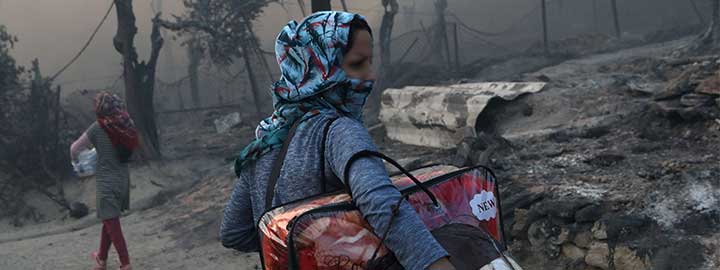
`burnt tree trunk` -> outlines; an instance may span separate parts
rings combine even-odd
[[[443,60],[450,59],[449,54],[449,43],[447,38],[447,34],[445,12],[447,8],[447,0],[435,0],[435,5],[436,19],[433,31],[432,30],[434,38],[433,41],[436,44],[433,44],[433,48],[439,49],[441,53],[435,54],[437,58],[435,59],[439,65]],[[447,58],[442,59],[443,55]]]
[[[331,5],[330,0],[312,0],[311,3],[311,8],[313,13],[321,11],[327,11],[331,10]]]
[[[380,46],[381,50],[380,55],[381,64],[379,72],[379,78],[374,91],[372,91],[368,99],[367,106],[367,110],[368,112],[366,122],[371,125],[375,123],[379,114],[380,106],[380,99],[383,89],[387,88],[391,83],[389,81],[393,74],[392,66],[391,43],[392,32],[394,24],[394,16],[398,13],[399,7],[397,0],[382,0],[381,2],[384,7],[384,14],[382,18],[380,29]]]
[[[547,9],[546,0],[541,0],[542,24],[543,45],[543,48],[545,55],[549,55],[549,46],[548,37],[547,16]]]
[[[613,20],[616,37],[619,38],[621,37],[622,33],[619,20],[618,10],[617,5],[617,1],[615,0],[611,0],[611,5],[613,16]]]
[[[301,12],[303,16],[303,18],[307,16],[307,13],[305,4],[303,0],[298,0],[298,4],[301,10]]]
[[[341,6],[342,4],[343,11],[348,12],[348,9],[347,4],[345,0],[340,0],[341,2]]]
[[[256,34],[254,32],[252,25],[248,25],[248,30],[250,37],[251,45],[254,53],[258,56],[259,60],[263,67],[268,77],[269,81],[274,81],[274,78],[272,70],[269,65],[265,55],[262,49],[259,41]],[[245,21],[250,21],[247,17]]]
[[[30,103],[33,109],[32,111],[33,135],[36,149],[36,153],[45,153],[46,149],[45,141],[46,141],[48,117],[47,108],[48,108],[46,92],[46,88],[49,88],[47,81],[43,78],[40,72],[38,59],[32,60],[32,69],[33,77],[30,89]]]
[[[201,47],[198,40],[193,36],[189,42],[187,47],[188,51],[189,64],[188,67],[188,72],[192,101],[195,108],[200,107],[200,101],[199,78],[199,66],[203,56]]]
[[[716,47],[720,44],[720,0],[713,0],[712,11],[712,20],[709,31],[711,33],[713,46]]]
[[[256,112],[259,116],[262,112],[262,107],[259,96],[260,94],[260,90],[258,86],[258,83],[253,70],[253,65],[251,61],[250,56],[249,50],[251,50],[249,42],[244,42],[241,44],[242,56],[244,61],[245,67],[251,86],[251,91]]]
[[[391,62],[391,41],[392,31],[394,24],[394,17],[398,12],[399,6],[396,0],[381,0],[384,7],[384,14],[382,18],[380,29],[380,34],[381,64],[381,68],[386,70],[390,68]]]
[[[65,175],[61,170],[62,166],[60,163],[60,152],[61,154],[60,145],[60,120],[61,102],[60,104],[61,96],[61,87],[57,85],[54,106],[54,127],[53,131],[54,135],[53,140],[54,138],[54,166],[57,171],[57,173],[54,178],[58,196],[67,206],[69,206],[65,200],[65,195],[63,186],[62,182]]]
[[[163,44],[163,40],[159,33],[158,15],[153,21],[153,26],[151,36],[151,55],[148,61],[138,62],[138,56],[134,44],[134,38],[137,32],[132,4],[132,0],[114,0],[116,7],[118,23],[116,35],[113,39],[113,43],[117,52],[121,54],[123,62],[123,75],[125,87],[125,94],[128,110],[138,129],[140,137],[140,149],[139,153],[142,158],[160,158],[160,148],[155,119],[154,103],[154,92],[155,72],[158,56]]]
[[[593,0],[592,8],[593,12],[593,28],[595,32],[599,32],[600,30],[599,24],[598,9],[598,0]]]
[[[66,208],[70,207],[64,197],[64,192],[60,178],[62,174],[60,169],[58,160],[59,124],[59,104],[60,98],[59,87],[57,93],[52,93],[50,81],[42,76],[39,66],[39,62],[36,58],[32,63],[32,78],[30,90],[31,126],[32,137],[30,141],[28,150],[26,154],[37,156],[29,161],[36,163],[41,170],[33,174],[34,180],[31,180],[25,187],[30,188],[42,193],[57,204]],[[54,194],[46,189],[47,182],[46,179],[54,179],[58,195]],[[53,115],[54,123],[51,124],[50,117],[52,107],[54,108]],[[49,164],[55,166],[55,172],[53,172]],[[29,174],[17,173],[18,177]],[[54,140],[54,144],[49,143]],[[22,170],[17,169],[18,173]]]

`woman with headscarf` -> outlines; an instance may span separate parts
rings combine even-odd
[[[97,152],[96,189],[97,217],[102,220],[101,240],[99,249],[91,254],[96,264],[93,270],[105,270],[107,266],[107,260],[109,248],[113,244],[119,256],[121,270],[131,270],[128,252],[119,219],[122,211],[129,209],[129,172],[127,163],[133,150],[138,146],[138,134],[133,122],[128,113],[122,100],[116,95],[105,92],[97,94],[94,101],[97,119],[71,146],[71,157],[73,161],[77,160],[78,154],[82,150],[94,146]]]
[[[321,179],[341,176],[348,166],[350,177],[347,181],[355,203],[375,231],[382,231],[392,217],[391,208],[402,195],[391,182],[381,160],[369,157],[360,158],[347,165],[353,155],[365,150],[377,150],[367,130],[362,123],[362,110],[375,79],[371,66],[373,53],[371,30],[364,18],[356,14],[335,11],[314,13],[299,23],[292,21],[279,33],[275,46],[276,58],[282,73],[281,79],[272,86],[274,112],[257,126],[254,140],[242,150],[236,161],[235,168],[238,179],[225,210],[220,232],[221,243],[226,247],[248,252],[259,250],[256,224],[260,217],[268,208],[265,201],[270,172],[291,127],[297,125],[277,181],[271,205],[275,206],[328,191]],[[393,224],[384,242],[405,269],[454,269],[447,258],[448,254],[427,229],[410,205],[405,201],[401,206]],[[337,119],[330,124],[323,153],[320,151],[325,124],[333,119]]]

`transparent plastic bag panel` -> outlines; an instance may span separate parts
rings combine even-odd
[[[370,226],[362,217],[359,211],[354,210],[320,212],[305,215],[295,223],[293,231],[293,239],[300,269],[319,269],[323,270],[338,269],[366,269],[367,262],[371,260],[376,248],[380,247],[377,257],[380,258],[387,255],[388,251],[385,247],[380,245],[380,240],[372,231]]]
[[[298,216],[310,210],[327,205],[342,202],[350,201],[350,197],[346,194],[334,194],[310,198],[278,207],[264,214],[261,218],[259,225],[261,252],[263,261],[264,269],[287,269],[288,262],[287,245],[288,226],[291,221]]]

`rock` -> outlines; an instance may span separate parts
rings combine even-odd
[[[70,204],[70,208],[69,215],[74,218],[81,218],[87,215],[88,215],[89,211],[88,207],[84,203],[78,202],[74,202]]]
[[[699,93],[711,95],[720,95],[720,73],[715,74],[700,82],[700,83],[695,90],[696,93]]]
[[[515,209],[514,212],[514,221],[511,233],[512,236],[516,238],[520,238],[523,234],[525,232],[525,228],[527,228],[527,214],[528,210],[524,209]]]
[[[583,260],[585,257],[587,253],[586,251],[570,243],[566,243],[562,245],[562,252],[563,256],[568,258],[574,261],[577,260]]]
[[[593,222],[597,220],[601,217],[602,213],[600,205],[596,204],[592,204],[584,207],[578,210],[575,214],[575,221],[580,223],[585,222]]]
[[[593,241],[592,237],[593,237],[591,232],[589,231],[581,231],[576,234],[573,241],[576,246],[584,248],[589,248],[592,241]]]
[[[550,236],[546,227],[548,226],[549,222],[546,220],[540,220],[531,224],[527,231],[528,235],[528,239],[530,243],[533,247],[543,247],[547,241]]]
[[[503,199],[502,203],[503,209],[507,209],[509,210],[521,208],[526,209],[537,202],[541,200],[544,196],[544,192],[534,192],[526,190],[521,190],[518,192],[516,192],[509,196]],[[504,212],[503,215],[507,215],[513,212]],[[533,220],[529,220],[530,224]]]
[[[692,75],[697,72],[697,68],[689,68],[682,73],[677,77],[670,82],[664,91],[659,92],[654,95],[653,99],[657,101],[671,99],[678,97],[693,90],[691,79]]]
[[[551,200],[546,200],[538,204],[530,210],[536,211],[540,216],[545,215],[557,218],[570,222],[574,220],[576,210],[581,208],[591,203],[589,200],[581,198],[565,198],[561,199]]]
[[[542,158],[543,157],[539,154],[535,153],[526,153],[518,156],[519,159],[523,161],[536,160],[538,160]]]
[[[565,153],[565,149],[563,148],[550,148],[552,149],[548,149],[541,152],[544,156],[552,158],[561,156],[561,155]]]
[[[607,243],[595,242],[591,244],[591,245],[585,257],[585,261],[587,265],[598,267],[606,270],[609,269],[609,249]]]
[[[694,107],[708,105],[712,103],[712,97],[708,95],[702,94],[693,93],[690,93],[683,95],[680,100],[680,102],[683,106],[688,107]]]
[[[560,232],[557,236],[553,237],[550,238],[550,243],[554,245],[558,245],[558,246],[568,242],[570,237],[570,232],[567,228],[561,227]]]
[[[536,76],[537,79],[543,82],[551,82],[552,80],[551,78],[544,74],[539,74],[541,75]]]
[[[720,116],[720,110],[717,109],[711,106],[699,106],[695,107],[688,107],[683,110],[679,111],[679,116],[684,120],[690,122],[709,120]]]
[[[559,232],[559,228],[555,226],[547,219],[543,219],[535,222],[531,224],[528,230],[528,238],[533,248],[542,252],[550,258],[554,259],[560,256],[560,247],[556,245],[553,245],[547,240],[551,237],[556,236]]]
[[[673,119],[678,119],[691,122],[696,121],[711,119],[719,114],[718,109],[711,106],[707,106],[685,107],[678,101],[671,101],[669,102],[657,102],[652,104],[652,107],[656,113],[666,118]]]
[[[704,269],[700,267],[707,261],[704,255],[706,248],[704,245],[695,240],[680,240],[667,247],[654,252],[652,262],[652,267],[655,269]],[[706,269],[718,269],[715,267],[703,268]]]
[[[650,269],[650,258],[645,256],[641,257],[636,252],[625,246],[619,246],[614,249],[613,258],[614,265],[616,270],[639,270]]]
[[[595,126],[582,131],[581,130],[580,136],[581,138],[592,139],[599,138],[606,135],[610,133],[611,131],[609,126]]]
[[[660,177],[654,172],[652,172],[645,170],[640,170],[635,174],[639,177],[651,181],[656,180]]]
[[[458,145],[456,153],[451,162],[454,166],[461,167],[463,167],[469,165],[471,158],[471,154],[475,153],[474,152],[471,147],[470,143],[463,141]]]
[[[614,215],[607,217],[595,224],[601,223],[600,228],[597,235],[602,236],[602,229],[604,229],[606,238],[613,240],[625,239],[629,236],[634,236],[640,233],[650,222],[648,218],[638,216],[626,215]]]
[[[688,165],[679,161],[670,160],[666,160],[661,162],[662,172],[664,174],[672,174],[684,171],[687,169]]]
[[[604,167],[608,167],[616,164],[625,159],[626,157],[622,154],[610,151],[600,153],[588,159],[584,160],[585,163],[590,164],[596,166]]]
[[[605,240],[608,238],[607,231],[607,227],[604,222],[598,221],[596,221],[593,226],[591,230],[592,233],[594,238],[600,240]]]
[[[653,152],[662,149],[662,146],[659,144],[651,142],[642,142],[635,145],[630,148],[631,153],[636,154],[643,154]]]
[[[237,112],[235,112],[216,119],[215,118],[214,123],[217,133],[225,133],[233,127],[236,126],[241,123],[240,114]]]
[[[468,128],[465,128],[464,137],[457,147],[456,152],[452,159],[451,163],[458,167],[462,167],[472,165],[481,164],[485,164],[485,162],[480,162],[478,156],[485,150],[489,147],[488,136],[484,134],[480,134],[479,136],[475,136],[474,131],[468,131]]]
[[[548,138],[554,142],[559,143],[564,143],[569,142],[572,138],[572,137],[568,132],[564,131],[558,131],[548,135]]]

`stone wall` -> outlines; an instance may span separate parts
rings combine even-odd
[[[535,269],[638,270],[643,269],[699,269],[705,262],[703,255],[705,248],[695,239],[664,229],[649,218],[625,212],[621,204],[579,197],[558,199],[544,198],[550,195],[539,192],[524,191],[503,201],[506,234],[510,240],[510,250],[521,260],[524,267]]]

